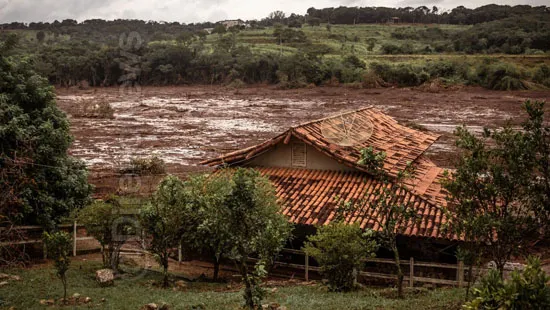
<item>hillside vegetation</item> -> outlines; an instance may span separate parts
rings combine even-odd
[[[276,84],[283,88],[323,85],[349,84],[355,87],[377,87],[390,85],[413,86],[437,79],[446,84],[462,84],[479,85],[492,89],[541,89],[549,87],[550,16],[545,7],[518,6],[514,7],[491,5],[472,10],[459,7],[450,12],[440,13],[436,7],[429,9],[425,7],[396,9],[380,8],[345,8],[309,9],[305,16],[295,15],[287,16],[279,11],[260,21],[251,21],[228,29],[220,23],[191,24],[148,22],[133,20],[89,20],[79,23],[73,20],[52,23],[4,24],[0,37],[17,36],[19,44],[10,54],[25,59],[39,73],[49,79],[52,84],[64,86],[82,85],[82,80],[93,86],[112,86],[127,83],[145,85],[190,84],[223,84],[235,87],[253,83]],[[387,22],[391,16],[400,18],[397,24]]]

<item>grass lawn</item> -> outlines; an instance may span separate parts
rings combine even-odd
[[[78,293],[83,297],[91,297],[93,302],[77,307],[67,305],[64,309],[138,309],[147,303],[169,304],[171,309],[240,309],[242,298],[239,283],[220,283],[190,282],[184,289],[163,289],[156,287],[155,283],[161,279],[161,275],[154,271],[143,274],[136,269],[125,274],[122,279],[117,280],[114,287],[101,288],[94,280],[94,271],[101,268],[99,262],[81,261],[74,261],[68,273],[68,296]],[[375,288],[366,288],[358,292],[344,294],[327,292],[321,284],[307,284],[271,281],[265,303],[276,302],[290,309],[319,309],[444,309],[448,310],[459,309],[464,297],[463,290],[453,289],[422,290],[415,293],[411,292],[405,301],[393,298],[394,291],[389,289]],[[59,299],[62,295],[62,284],[55,276],[52,266],[41,265],[28,269],[13,269],[4,272],[21,277],[21,281],[9,281],[9,284],[0,288],[0,309],[51,309],[56,307],[40,305],[40,299]],[[129,266],[124,270],[131,270]]]

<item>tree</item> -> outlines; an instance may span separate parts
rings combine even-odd
[[[45,31],[40,31],[36,33],[36,38],[38,41],[38,42],[42,43],[44,40],[46,36],[44,32]]]
[[[231,189],[230,185],[231,175],[228,171],[219,171],[211,175],[204,175],[192,177],[186,182],[186,186],[192,197],[197,211],[198,223],[196,234],[193,238],[197,241],[194,242],[196,248],[205,253],[212,256],[214,264],[214,269],[213,280],[218,281],[221,260],[229,254],[232,248],[232,231],[227,219],[229,209],[223,208],[223,203]]]
[[[449,191],[449,208],[453,214],[453,225],[457,234],[463,237],[465,241],[477,243],[476,252],[487,256],[494,261],[498,270],[502,276],[505,263],[514,255],[521,254],[529,243],[540,234],[540,227],[537,220],[537,204],[530,203],[532,198],[531,191],[538,177],[533,172],[537,164],[531,136],[514,129],[509,125],[501,130],[491,131],[486,128],[481,138],[471,133],[464,127],[459,127],[455,132],[457,139],[457,146],[462,150],[462,156],[455,172],[449,175],[443,186]]]
[[[168,269],[169,265],[169,258],[171,250],[179,245],[182,240],[188,240],[184,229],[193,229],[192,225],[188,226],[186,225],[193,216],[190,212],[186,212],[189,208],[190,199],[184,188],[184,184],[180,179],[175,176],[168,176],[161,181],[153,197],[152,202],[141,211],[141,221],[143,229],[150,238],[146,248],[154,254],[163,270],[163,287],[169,287]]]
[[[319,263],[322,272],[328,279],[328,283],[330,291],[349,291],[355,289],[355,281],[358,270],[364,265],[364,259],[375,256],[378,245],[373,239],[373,235],[372,231],[363,232],[358,224],[347,224],[342,221],[335,221],[325,226],[319,227],[316,235],[309,236],[304,248],[305,252]]]
[[[283,23],[284,20],[286,16],[287,15],[283,12],[278,10],[278,11],[271,12],[268,16],[268,19],[272,21],[272,23]]]
[[[8,201],[2,208],[3,214],[9,214],[12,221],[18,224],[39,224],[48,229],[53,229],[60,219],[74,210],[82,207],[89,202],[92,187],[87,183],[87,172],[84,163],[67,155],[67,151],[72,142],[67,116],[56,107],[54,89],[49,85],[47,80],[34,73],[30,68],[30,64],[24,61],[17,61],[7,55],[16,42],[13,36],[6,41],[0,45],[0,165],[9,167],[13,173],[0,174],[0,192],[10,192],[15,199]],[[24,187],[19,183],[23,181]]]
[[[212,29],[212,34],[216,34],[222,35],[226,33],[227,31],[225,25],[221,24],[216,24],[213,30]]]
[[[43,237],[47,252],[48,256],[54,260],[54,264],[57,274],[61,281],[63,285],[64,293],[64,302],[68,301],[67,300],[67,285],[66,272],[68,271],[70,264],[70,255],[72,244],[72,240],[70,235],[64,232],[58,232],[49,233],[45,232]]]
[[[311,27],[316,26],[320,26],[321,22],[321,19],[317,17],[308,17],[307,21],[308,25],[313,26]]]
[[[125,220],[124,215],[124,210],[129,208],[119,202],[118,197],[111,197],[104,201],[96,201],[78,212],[78,221],[84,225],[88,234],[94,237],[101,245],[102,251],[103,267],[112,269],[115,273],[118,272],[118,267],[120,259],[120,250],[127,240],[127,236],[134,232],[131,223]]]
[[[252,169],[238,168],[234,173],[231,182],[231,190],[224,201],[223,207],[227,209],[226,221],[231,232],[231,250],[228,256],[235,261],[245,286],[244,296],[245,300],[245,306],[249,309],[255,309],[259,307],[264,293],[259,284],[260,280],[265,274],[265,267],[271,263],[275,256],[283,247],[291,232],[291,227],[285,217],[280,214],[280,207],[277,201],[274,189],[268,180]],[[255,266],[255,270],[251,271],[247,263],[248,258],[255,254],[259,259]]]
[[[402,199],[409,195],[409,191],[404,184],[404,180],[414,173],[412,166],[409,163],[405,169],[399,172],[395,177],[391,176],[385,171],[383,167],[386,156],[384,152],[375,152],[373,148],[369,147],[361,151],[361,158],[358,163],[364,167],[375,179],[382,183],[379,189],[374,191],[373,196],[375,198],[367,202],[375,214],[379,215],[372,220],[377,222],[381,229],[378,234],[381,245],[391,251],[395,262],[396,272],[396,285],[398,289],[398,297],[403,298],[403,284],[404,274],[401,266],[399,249],[397,245],[397,236],[401,233],[406,230],[407,226],[415,223],[416,211],[411,207],[415,204],[415,199]],[[349,208],[354,206],[344,204],[343,208]]]
[[[545,103],[538,101],[532,102],[527,100],[524,105],[529,118],[523,125],[525,135],[531,146],[530,150],[534,157],[534,170],[531,175],[532,177],[532,182],[528,192],[529,196],[528,202],[539,220],[539,224],[547,235],[550,231],[550,128],[544,117],[544,109]]]

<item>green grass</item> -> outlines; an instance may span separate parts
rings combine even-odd
[[[384,55],[381,50],[382,44],[391,43],[399,45],[409,41],[415,49],[422,49],[427,46],[434,47],[437,43],[452,44],[452,34],[465,30],[471,27],[462,25],[392,25],[370,24],[346,25],[332,25],[330,33],[326,28],[326,24],[319,26],[304,25],[300,30],[304,32],[311,43],[325,45],[331,48],[332,52],[325,56],[330,57],[337,57],[354,54],[366,62],[383,61],[415,63],[441,59],[476,62],[483,58],[489,57],[516,64],[532,67],[540,63],[550,63],[550,58],[547,54],[541,55],[484,55],[480,54],[468,55],[453,53],[442,53],[399,55]],[[264,29],[248,29],[241,31],[236,35],[238,43],[249,46],[254,53],[282,53],[289,56],[299,49],[291,44],[278,45],[273,35],[273,27],[268,27]],[[416,31],[422,31],[431,27],[438,27],[450,37],[437,41],[421,38],[414,40],[399,40],[392,37],[392,32],[402,28],[409,28]],[[218,34],[207,35],[206,44],[211,46],[218,38]],[[372,38],[377,41],[372,51],[367,50],[368,44],[367,40]],[[354,37],[358,38],[356,43]]]
[[[78,293],[83,297],[91,297],[93,302],[73,309],[138,309],[145,304],[153,302],[158,304],[167,303],[171,305],[171,309],[192,309],[200,304],[206,309],[239,309],[242,302],[242,296],[238,286],[234,284],[229,289],[227,284],[199,283],[191,283],[182,291],[158,288],[151,283],[161,280],[161,275],[153,271],[136,278],[134,273],[127,273],[123,279],[117,280],[114,287],[101,288],[94,280],[94,271],[100,268],[99,263],[78,261],[73,263],[68,273],[68,295]],[[298,285],[278,287],[275,292],[268,293],[265,303],[276,302],[290,309],[313,309],[317,310],[332,309],[442,309],[450,310],[459,309],[464,297],[463,290],[453,289],[439,289],[431,291],[424,290],[403,300],[387,297],[393,290],[377,288],[366,288],[358,292],[344,294],[327,292],[323,285],[302,285]],[[60,281],[55,277],[52,267],[43,268],[8,270],[7,273],[20,275],[23,280],[11,282],[0,289],[0,309],[8,309],[13,306],[17,309],[46,309],[38,303],[42,299],[61,298],[62,288]]]

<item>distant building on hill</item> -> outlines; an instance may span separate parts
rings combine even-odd
[[[242,20],[238,19],[239,20],[230,20],[220,21],[219,23],[223,24],[227,29],[235,26],[239,26],[250,27],[250,25]]]

